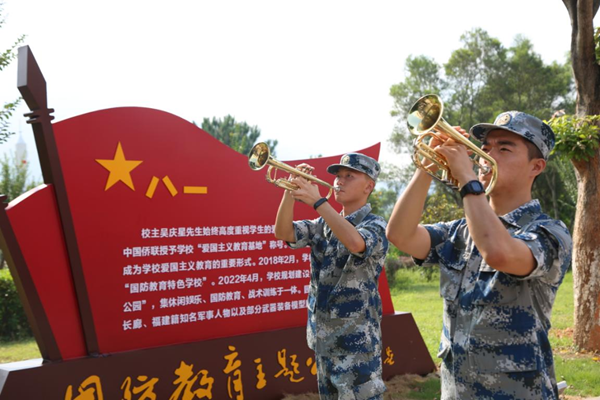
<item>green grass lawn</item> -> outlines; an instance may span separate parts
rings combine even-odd
[[[552,326],[550,337],[554,352],[557,380],[566,380],[568,387],[564,394],[574,396],[600,396],[600,361],[597,356],[578,353],[573,344],[572,335],[574,302],[573,297],[573,282],[572,273],[568,272],[558,292],[553,309]],[[439,295],[439,273],[435,273],[433,278],[429,283],[417,268],[402,269],[397,272],[394,284],[391,290],[394,307],[398,311],[407,311],[412,313],[431,356],[436,364],[440,362],[436,357],[442,325],[442,301]],[[434,398],[439,389],[435,387],[422,385],[423,392],[411,398]]]
[[[34,339],[23,340],[25,341],[11,342],[0,342],[0,363],[7,363],[12,362],[32,359],[41,357],[37,344]]]

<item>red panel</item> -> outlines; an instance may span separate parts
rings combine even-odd
[[[283,191],[265,182],[265,171],[252,171],[248,166],[247,156],[235,152],[189,122],[168,113],[144,108],[118,108],[90,113],[54,124],[54,128],[100,348],[105,353],[194,341],[304,325],[306,321],[305,286],[308,282],[308,249],[291,250],[274,238],[271,230]],[[326,166],[340,160],[337,156],[310,160],[320,179],[332,182],[334,177],[325,171]],[[296,218],[314,218],[318,215],[310,208],[298,206]],[[384,311],[394,313],[388,289],[384,283]],[[377,145],[362,151],[377,159],[379,150]]]
[[[17,240],[47,316],[63,359],[82,357],[87,355],[72,277],[56,203],[53,187],[48,185],[41,185],[10,203],[6,210]]]

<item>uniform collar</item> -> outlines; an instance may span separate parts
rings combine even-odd
[[[537,199],[533,199],[514,210],[500,217],[501,220],[508,224],[519,228],[525,225],[534,219],[540,214],[542,213],[541,206]]]
[[[355,226],[362,222],[363,219],[371,212],[372,208],[369,202],[362,207],[357,210],[351,214],[347,216],[345,216],[346,220],[348,221]]]

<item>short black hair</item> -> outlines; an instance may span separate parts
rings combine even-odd
[[[526,139],[525,138],[525,143],[528,149],[528,157],[529,161],[539,158],[544,158],[542,153],[540,149],[532,142]]]

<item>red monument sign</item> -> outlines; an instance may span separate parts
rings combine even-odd
[[[51,109],[47,109],[45,81],[28,47],[19,49],[19,88],[31,111],[29,115],[38,148],[45,184],[12,201],[0,214],[1,242],[42,354],[43,360],[0,365],[0,399],[44,398],[49,399],[179,399],[190,398],[241,399],[278,399],[285,393],[316,391],[314,358],[305,341],[307,287],[309,278],[309,250],[292,250],[273,236],[274,217],[283,191],[266,183],[264,173],[250,170],[247,157],[232,150],[196,126],[172,114],[145,108],[117,108],[92,112],[52,124]],[[384,306],[383,337],[384,378],[405,373],[426,373],[435,369],[410,313],[395,313],[384,273],[379,285]],[[310,160],[320,178],[331,182],[325,167],[340,160],[337,156]],[[300,218],[314,218],[318,215],[308,207],[297,210]],[[379,144],[359,151],[378,159]],[[291,166],[305,160],[290,161]]]

